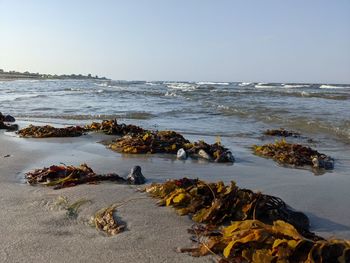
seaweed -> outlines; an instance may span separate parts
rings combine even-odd
[[[198,244],[191,248],[181,248],[177,250],[183,253],[188,252],[193,256],[204,256],[210,254],[215,255],[221,263],[236,262],[339,262],[345,263],[350,261],[350,241],[333,239],[327,240],[309,231],[309,221],[306,215],[295,211],[277,197],[252,192],[251,190],[238,188],[234,182],[226,187],[223,182],[209,183],[195,179],[184,178],[179,180],[173,180],[148,186],[145,190],[153,197],[159,199],[158,204],[174,207],[179,215],[189,215],[196,222],[188,232],[193,235],[190,239]]]
[[[146,132],[146,130],[138,126],[129,124],[129,125],[123,123],[119,125],[116,119],[114,120],[104,120],[100,123],[96,122],[94,122],[84,127],[87,131],[96,131],[94,132],[100,131],[108,135],[116,135],[123,136],[127,134],[138,134]]]
[[[274,136],[287,137],[293,137],[297,138],[301,136],[301,134],[297,132],[285,130],[284,128],[279,128],[281,129],[275,129],[269,130],[269,129],[264,132],[264,135]]]
[[[116,211],[116,205],[112,205],[110,206],[102,209],[97,212],[91,220],[93,225],[98,229],[98,230],[103,231],[109,236],[115,235],[121,232],[126,228],[125,224],[119,223],[117,221],[115,217],[114,218],[114,214]]]
[[[155,131],[151,132],[149,131],[136,135],[127,135],[117,139],[108,145],[109,148],[120,153],[139,154],[144,154],[148,153],[152,154],[157,153],[164,153],[175,154],[179,151],[183,151],[186,157],[189,156],[195,158],[203,158],[209,161],[222,162],[234,162],[234,159],[230,151],[219,143],[215,143],[211,145],[201,141],[192,143],[180,134],[173,131]]]
[[[194,225],[188,232],[194,235],[191,239],[199,244],[196,248],[180,249],[180,252],[189,252],[194,256],[203,256],[211,253],[220,257],[220,262],[311,262],[339,262],[343,263],[350,262],[350,241],[333,239],[334,240],[311,240],[301,235],[293,225],[281,220],[277,220],[270,224],[266,224],[258,220],[247,220],[243,221],[236,221],[225,227],[218,227],[198,225]]]
[[[59,137],[77,137],[81,136],[86,133],[86,129],[82,127],[78,126],[71,126],[63,128],[58,128],[48,125],[43,126],[39,126],[29,125],[29,127],[21,129],[16,133],[20,135],[18,136],[29,138],[38,138]]]
[[[224,224],[231,221],[254,219],[260,220],[266,223],[271,223],[277,220],[283,220],[291,224],[305,235],[311,238],[316,238],[309,230],[309,220],[307,216],[300,212],[295,211],[280,199],[280,198],[260,193],[255,193],[248,189],[241,189],[233,182],[227,186],[223,182],[213,183],[209,183],[196,179],[190,179],[184,178],[179,180],[171,180],[164,183],[156,183],[152,184],[144,189],[153,197],[159,199],[158,204],[162,206],[173,206],[179,215],[190,215],[195,222],[216,225]]]
[[[61,207],[66,210],[66,216],[71,219],[77,218],[78,217],[79,209],[81,206],[87,203],[91,203],[91,200],[81,199],[72,203],[70,203],[67,197],[63,196],[59,196],[55,203],[56,206]]]
[[[108,145],[109,148],[120,153],[140,154],[151,153],[162,153],[177,154],[179,150],[183,152],[186,158],[189,156],[195,158],[203,158],[209,161],[222,162],[234,162],[234,158],[228,149],[221,145],[220,141],[210,145],[202,141],[192,143],[186,139],[179,133],[170,130],[158,131],[147,130],[135,125],[118,124],[117,120],[105,120],[100,123],[94,122],[83,127],[79,126],[73,126],[62,128],[56,128],[49,125],[43,126],[36,126],[30,125],[29,127],[19,130],[18,134],[22,137],[44,138],[49,137],[74,137],[81,136],[89,132],[102,132],[108,135],[113,135],[122,136],[121,138],[117,138]]]
[[[296,166],[303,166],[307,165],[316,168],[323,168],[329,170],[334,168],[334,160],[330,157],[313,149],[308,146],[304,146],[300,144],[294,144],[286,142],[287,141],[283,139],[279,141],[275,141],[275,143],[267,144],[261,146],[255,145],[253,146],[253,150],[255,154],[265,157],[271,158],[278,162],[278,163]]]
[[[94,184],[98,183],[102,181],[115,181],[124,183],[127,181],[118,175],[113,173],[100,175],[95,173],[92,169],[85,164],[81,164],[81,165],[77,167],[73,166],[60,165],[58,166],[54,165],[47,168],[47,167],[29,172],[25,174],[25,178],[30,185],[40,184],[41,185],[50,186],[54,187],[55,190],[58,189],[75,186],[81,184]]]

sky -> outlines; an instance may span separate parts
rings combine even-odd
[[[135,80],[212,81],[346,83],[350,83],[350,0],[240,0],[134,0],[114,1],[102,0],[98,1],[80,0],[0,0],[0,69],[58,74],[96,74],[114,79]]]

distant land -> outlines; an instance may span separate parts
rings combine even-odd
[[[37,80],[56,79],[75,79],[79,80],[82,79],[87,80],[85,79],[103,80],[107,80],[107,78],[105,77],[100,77],[96,75],[94,76],[90,74],[87,75],[77,74],[66,75],[66,74],[63,75],[49,74],[31,73],[27,71],[25,72],[9,71],[5,71],[2,69],[0,69],[0,80],[8,80],[29,79]]]

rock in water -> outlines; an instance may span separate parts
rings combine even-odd
[[[219,162],[229,162],[233,163],[235,160],[235,159],[231,152],[229,151],[227,151],[223,153],[214,161]]]
[[[127,181],[131,184],[139,185],[140,184],[144,184],[146,180],[141,171],[141,167],[139,166],[134,166],[131,170],[127,178]]]
[[[211,160],[211,158],[207,152],[202,149],[201,148],[198,152],[199,157],[200,157],[207,160]]]
[[[182,148],[178,150],[177,154],[177,158],[182,160],[186,160],[188,155],[187,155],[186,151]]]
[[[317,156],[312,159],[313,167],[316,168],[323,168],[327,170],[331,170],[334,169],[334,159],[330,157],[326,156],[317,157]]]
[[[5,122],[15,122],[15,118],[9,115],[6,115],[4,119]]]

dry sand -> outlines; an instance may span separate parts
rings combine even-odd
[[[151,182],[163,181],[168,178],[195,177],[211,181],[222,180],[226,181],[235,180],[239,186],[261,191],[278,196],[296,209],[304,212],[310,217],[313,232],[329,237],[350,238],[350,212],[348,208],[350,179],[346,174],[336,172],[317,177],[306,170],[289,169],[277,166],[274,162],[251,155],[249,150],[241,148],[233,149],[237,161],[234,165],[216,164],[194,161],[179,161],[170,156],[127,156],[112,152],[96,142],[106,137],[99,135],[89,135],[77,138],[57,139],[23,139],[0,134],[0,234],[0,262],[213,262],[213,257],[196,258],[175,252],[176,247],[192,247],[187,230],[192,224],[188,217],[177,216],[171,208],[157,207],[154,200],[141,193],[136,191],[136,187],[107,183],[96,185],[84,185],[58,190],[41,187],[34,187],[24,184],[23,173],[31,169],[62,163],[75,165],[85,162],[98,173],[116,172],[124,177],[133,165],[141,165],[144,176]],[[99,209],[113,203],[120,203],[130,199],[138,199],[126,203],[117,210],[117,216],[127,224],[127,230],[113,237],[107,237],[88,224],[90,217]],[[73,202],[82,198],[89,199],[93,203],[82,205],[77,219],[68,219],[64,210],[57,208],[55,202],[59,196],[66,196]]]

